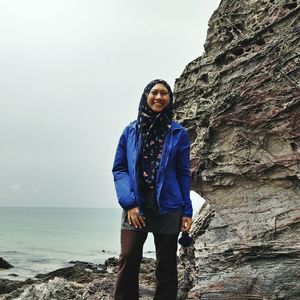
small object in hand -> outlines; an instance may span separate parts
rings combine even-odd
[[[193,239],[189,234],[188,232],[182,232],[181,237],[180,237],[178,242],[180,242],[178,243],[184,247],[188,247],[192,244],[193,240]]]

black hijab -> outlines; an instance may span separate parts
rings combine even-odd
[[[157,79],[150,82],[145,88],[140,101],[137,122],[138,128],[142,138],[142,143],[141,150],[139,154],[141,164],[140,169],[141,179],[149,188],[153,189],[155,186],[156,175],[160,162],[164,141],[168,131],[171,126],[173,114],[172,110],[173,106],[173,94],[169,85],[165,80]],[[167,89],[169,94],[170,100],[169,104],[160,112],[158,113],[151,110],[147,103],[147,98],[152,88],[159,83],[163,84]]]

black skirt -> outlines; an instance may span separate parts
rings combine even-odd
[[[182,215],[181,209],[174,209],[167,213],[162,215],[159,212],[157,201],[155,195],[155,189],[151,189],[140,183],[139,187],[144,201],[144,209],[145,222],[146,226],[141,228],[136,228],[128,223],[127,211],[123,210],[121,224],[121,229],[133,230],[163,234],[178,234],[180,231]]]

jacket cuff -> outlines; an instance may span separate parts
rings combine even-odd
[[[137,203],[129,204],[131,205],[127,205],[121,204],[119,201],[119,203],[123,209],[127,211],[135,207],[138,207],[138,204]]]
[[[193,209],[191,208],[185,208],[187,209],[183,209],[182,212],[182,216],[184,217],[188,217],[192,218],[193,214]]]

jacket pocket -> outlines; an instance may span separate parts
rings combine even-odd
[[[137,204],[134,192],[131,185],[131,181],[129,176],[128,173],[124,172],[117,172],[119,173],[115,174],[114,181],[119,204],[126,210],[136,205],[138,205]]]

